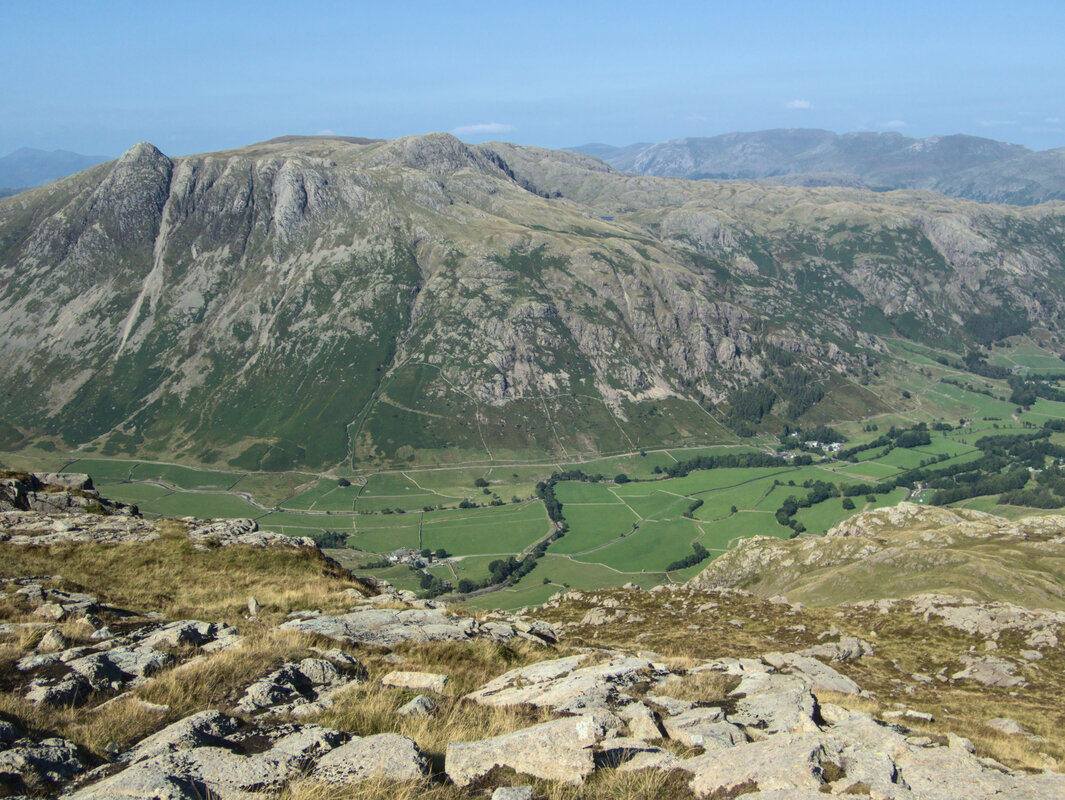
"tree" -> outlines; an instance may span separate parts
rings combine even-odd
[[[842,508],[845,510],[851,510],[855,509],[855,505],[853,501],[850,497],[845,497],[842,502]]]
[[[615,476],[614,481],[617,484],[624,484],[630,482],[629,478],[625,473],[620,473]]]
[[[344,488],[351,486],[351,482],[346,478],[340,478],[337,482],[338,487]]]
[[[443,548],[439,548],[435,551],[434,556],[438,559],[444,559],[448,557],[447,551]]]
[[[458,591],[464,594],[468,593],[472,591],[474,587],[473,583],[468,579],[463,578],[458,583]]]

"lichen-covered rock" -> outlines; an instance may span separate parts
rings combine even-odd
[[[508,734],[481,741],[467,742],[452,742],[446,747],[445,770],[456,786],[465,786],[487,775],[499,767],[508,768],[520,773],[547,780],[579,784],[595,770],[594,746],[605,734],[607,728],[592,715],[586,715],[547,722]]]
[[[423,672],[394,671],[385,675],[381,680],[382,684],[386,686],[405,688],[442,694],[445,690],[449,680],[447,675]]]
[[[85,769],[86,764],[78,752],[76,746],[68,740],[60,738],[51,738],[35,742],[24,740],[17,741],[7,749],[0,751],[0,781],[4,775],[15,776],[24,781],[31,782],[35,780],[54,783],[69,779]]]
[[[385,733],[362,738],[356,737],[344,745],[332,751],[319,760],[310,777],[315,780],[331,783],[353,783],[373,778],[383,778],[396,781],[425,780],[429,773],[429,762],[412,739],[396,734]]]
[[[500,707],[505,706],[532,705],[569,713],[579,713],[587,709],[605,709],[624,697],[623,691],[642,681],[654,680],[669,672],[647,659],[615,654],[601,663],[581,666],[589,657],[580,655],[539,663],[509,671],[465,697],[480,704]]]
[[[431,641],[461,641],[476,637],[478,633],[478,625],[474,619],[448,616],[436,610],[360,608],[346,614],[313,617],[308,619],[297,619],[282,624],[282,629],[293,629],[325,636],[342,642],[391,647],[406,641],[422,642]]]

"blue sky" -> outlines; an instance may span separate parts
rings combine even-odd
[[[498,139],[557,148],[594,141],[619,144],[778,127],[815,127],[833,130],[896,130],[915,136],[960,132],[1017,142],[1039,149],[1065,146],[1065,2],[1045,2],[805,2],[616,2],[309,2],[64,2],[1,0],[0,155],[25,145],[115,156],[137,141],[149,140],[171,155],[234,147],[284,134],[324,132],[386,138],[437,130],[450,131],[470,141]]]

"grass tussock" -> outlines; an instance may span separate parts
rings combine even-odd
[[[307,609],[340,610],[350,606],[352,599],[347,590],[361,591],[362,586],[346,572],[310,549],[264,548],[237,546],[197,549],[185,535],[183,522],[163,521],[160,539],[151,542],[110,545],[91,543],[37,547],[0,545],[0,577],[61,574],[69,586],[95,595],[102,601],[124,609],[160,611],[172,618],[199,618],[237,622],[247,613],[247,597],[254,596],[262,606],[262,617],[278,621],[290,611]]]
[[[106,747],[113,743],[124,749],[162,727],[170,719],[165,712],[150,709],[136,701],[131,697],[111,703],[102,708],[94,708],[92,704],[77,708],[64,708],[31,703],[12,693],[0,693],[0,717],[9,720],[36,739],[58,737],[69,739],[98,758],[109,758]]]
[[[316,717],[316,723],[364,736],[385,732],[398,732],[415,740],[422,749],[441,763],[448,742],[476,740],[504,734],[553,718],[549,712],[526,708],[493,708],[463,701],[461,697],[508,670],[538,661],[558,657],[558,652],[522,641],[505,644],[482,640],[465,642],[439,642],[400,645],[395,652],[406,660],[400,664],[386,662],[380,655],[358,653],[369,673],[367,681],[338,697],[334,706]],[[394,670],[438,672],[450,676],[446,695],[432,695],[437,707],[429,717],[406,717],[398,714],[398,710],[417,695],[418,691],[382,686],[381,677]]]
[[[740,684],[740,678],[719,672],[707,671],[688,675],[679,680],[669,681],[655,689],[655,694],[697,703],[720,704],[727,702],[729,692]]]
[[[197,658],[165,671],[135,690],[136,697],[152,703],[170,707],[169,717],[177,719],[207,708],[227,710],[239,699],[249,684],[285,663],[319,655],[309,648],[323,643],[317,638],[294,630],[269,630],[263,626],[246,632],[242,644],[234,649]],[[330,646],[336,647],[336,642],[329,642]]]
[[[402,665],[382,665],[383,671],[404,670],[438,672],[449,676],[448,693],[457,696],[471,692],[504,672],[540,661],[557,658],[564,654],[557,650],[541,646],[522,640],[501,643],[485,640],[473,640],[462,642],[441,642],[401,645],[394,651],[407,661]]]
[[[487,797],[492,787],[498,785],[532,785],[534,797],[540,800],[663,800],[692,800],[695,796],[688,787],[689,776],[678,771],[662,772],[651,770],[629,773],[621,773],[611,770],[602,770],[592,775],[582,786],[537,780],[526,777],[501,774],[485,786],[475,789],[461,789],[453,785],[438,782],[426,783],[389,781],[381,779],[372,779],[361,783],[342,787],[308,781],[294,783],[280,796],[279,800],[468,800]]]

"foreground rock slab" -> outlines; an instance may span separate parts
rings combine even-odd
[[[596,769],[593,747],[606,733],[606,725],[592,714],[547,722],[508,734],[481,741],[460,743],[452,742],[447,746],[444,769],[457,786],[466,786],[488,775],[496,768],[509,768],[521,774],[578,785]]]
[[[330,752],[320,760],[310,776],[314,780],[332,783],[353,783],[373,778],[381,778],[398,781],[423,780],[429,776],[429,761],[412,739],[396,734],[387,733],[362,738],[356,737],[344,745]]]

